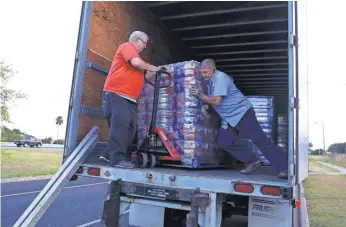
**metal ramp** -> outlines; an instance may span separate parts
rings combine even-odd
[[[35,199],[29,206],[22,215],[17,221],[14,225],[14,227],[21,227],[34,226],[56,198],[64,187],[75,173],[80,166],[85,160],[99,141],[99,127],[94,126],[85,137],[72,153],[66,160],[59,170],[43,189]]]

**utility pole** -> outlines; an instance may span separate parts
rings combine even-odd
[[[323,143],[323,149],[326,153],[325,142],[325,132],[324,125],[324,121],[323,120],[321,121],[322,125],[322,129]],[[321,155],[321,151],[319,151],[319,155]],[[316,125],[318,122],[315,122]]]
[[[322,126],[323,140],[323,147],[325,152],[326,152],[325,143],[325,134],[324,125],[324,121],[322,121]]]

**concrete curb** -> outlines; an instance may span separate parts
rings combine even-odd
[[[345,173],[339,172],[331,172],[327,173],[323,172],[310,172],[309,175],[345,175]]]
[[[310,227],[308,212],[307,201],[305,198],[304,194],[304,190],[303,183],[301,183],[300,186],[300,196],[301,200],[300,217],[300,226],[305,227]]]
[[[21,182],[30,181],[39,180],[43,180],[50,179],[55,175],[46,175],[48,176],[44,176],[28,177],[12,178],[7,179],[3,179],[2,178],[1,183],[6,183]]]

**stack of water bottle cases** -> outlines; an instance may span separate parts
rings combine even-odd
[[[248,99],[252,105],[256,114],[256,117],[262,129],[269,138],[275,143],[274,134],[274,124],[275,120],[274,111],[274,100],[272,96],[247,96],[247,100]],[[236,141],[233,147],[234,150],[242,151],[247,150],[251,151],[256,154],[257,157],[261,160],[263,165],[270,165],[270,163],[263,155],[256,145],[250,140],[246,139],[241,139],[243,140]]]
[[[220,161],[224,154],[218,150],[216,144],[220,119],[206,119],[201,115],[200,110],[202,103],[194,97],[190,96],[188,90],[191,85],[196,85],[201,87],[205,94],[207,94],[207,88],[206,84],[199,72],[199,62],[195,61],[185,61],[164,66],[171,75],[172,79],[169,87],[164,88],[160,88],[158,100],[157,127],[164,129],[182,158],[182,165],[195,168],[210,167],[216,167],[220,165]],[[148,83],[145,83],[139,100],[138,109],[138,144],[141,144],[146,134],[152,118],[152,114],[154,97],[154,87]],[[264,97],[248,96],[249,101],[253,104],[258,119],[263,129],[269,138],[273,139],[273,120],[274,116],[273,97]],[[250,140],[243,140],[236,143],[234,149],[250,149],[257,154],[264,164],[269,164],[256,146],[254,146]],[[164,77],[162,84],[167,84],[168,77]]]
[[[286,154],[287,154],[288,150],[288,120],[287,115],[279,114],[278,113],[277,130],[277,145],[283,149]]]

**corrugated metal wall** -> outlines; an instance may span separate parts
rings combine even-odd
[[[287,2],[146,2],[145,4],[156,16],[162,20],[164,24],[180,38],[183,43],[194,55],[194,59],[199,61],[205,58],[212,58],[216,60],[217,68],[225,72],[234,77],[235,82],[239,89],[246,95],[267,95],[274,96],[276,101],[276,108],[277,112],[286,113],[288,108],[288,25]]]

